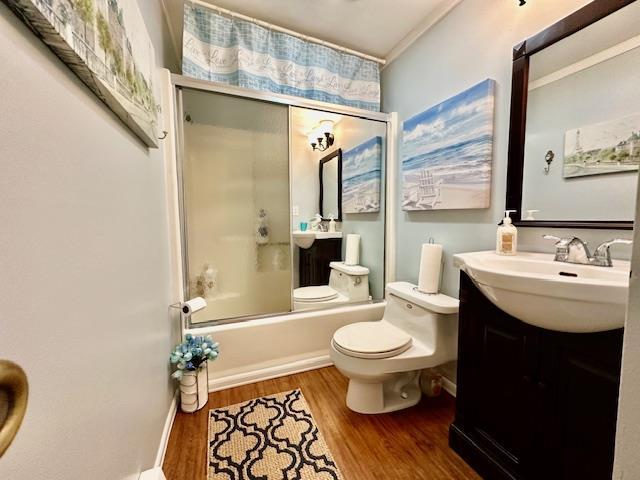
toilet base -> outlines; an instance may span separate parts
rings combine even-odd
[[[369,379],[365,380],[351,378],[349,382],[346,403],[348,408],[358,413],[367,414],[373,414],[386,413],[408,408],[415,405],[420,401],[422,393],[419,384],[419,371],[395,373],[384,381],[376,382]]]

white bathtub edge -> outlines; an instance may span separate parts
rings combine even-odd
[[[321,355],[293,362],[289,362],[264,368],[216,378],[211,378],[211,371],[209,381],[209,392],[213,392],[280,377],[326,367],[333,365],[328,353]]]

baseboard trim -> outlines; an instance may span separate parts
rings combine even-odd
[[[333,365],[328,354],[311,358],[265,368],[228,376],[219,377],[214,379],[209,378],[209,392],[213,392],[271,379],[326,367]]]
[[[178,391],[176,390],[173,397],[165,422],[156,457],[154,467],[161,468],[164,461],[171,431],[177,411],[178,405]]]
[[[457,385],[454,383],[449,379],[443,376],[442,379],[442,388],[447,392],[454,397],[456,397],[457,391]]]

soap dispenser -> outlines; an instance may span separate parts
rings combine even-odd
[[[328,226],[328,232],[334,233],[335,231],[336,233],[336,224],[333,213],[329,215],[330,220]]]
[[[500,255],[516,255],[517,249],[517,229],[512,223],[510,216],[510,212],[514,214],[515,210],[506,210],[504,218],[501,225],[497,228],[496,253]]]

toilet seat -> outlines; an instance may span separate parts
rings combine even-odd
[[[376,359],[388,358],[401,354],[412,346],[412,337],[400,329],[384,321],[362,322],[347,325],[337,330],[333,337],[333,346],[340,352],[350,357]]]
[[[322,302],[334,299],[338,297],[338,292],[327,285],[320,286],[312,286],[296,288],[294,291],[294,300],[297,302],[307,302],[311,303],[318,302]]]

